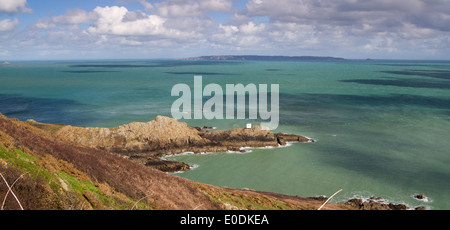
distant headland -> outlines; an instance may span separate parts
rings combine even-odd
[[[332,57],[310,56],[271,56],[249,55],[225,55],[223,56],[206,56],[194,57],[184,58],[181,60],[228,60],[251,61],[342,61],[346,60],[346,59],[338,57]]]
[[[11,65],[12,64],[6,61],[4,61],[1,65],[0,63],[0,67]]]

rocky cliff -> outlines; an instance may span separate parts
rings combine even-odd
[[[79,144],[67,143],[54,136],[65,132],[67,141],[72,136],[66,131],[70,128],[63,125],[38,123],[30,120],[26,122],[8,118],[0,114],[0,174],[2,178],[0,184],[0,199],[4,201],[0,209],[11,210],[23,209],[30,210],[61,210],[74,209],[78,210],[93,209],[119,209],[123,210],[138,209],[190,210],[241,209],[260,209],[264,210],[273,209],[317,209],[323,202],[310,199],[245,190],[224,188],[194,182],[153,169],[121,156],[96,148],[85,147]],[[328,203],[325,209],[351,209],[349,205]],[[88,135],[100,135],[102,128],[93,133],[87,132],[79,132]],[[175,122],[174,126],[179,125],[191,130],[195,133],[202,132]],[[8,192],[8,186],[13,187],[14,192],[18,199]],[[70,127],[75,131],[96,129]],[[79,141],[83,140],[88,143],[87,137],[80,136]],[[160,119],[167,120],[162,117],[150,124],[156,125]],[[108,130],[112,133],[118,132],[119,128]],[[154,164],[166,164],[162,161]],[[172,133],[170,137],[177,136]],[[104,129],[104,134],[109,131]]]
[[[184,123],[172,118],[161,116],[157,116],[155,120],[148,122],[136,122],[124,125],[114,128],[93,128],[65,126],[54,132],[55,137],[67,143],[102,149],[103,150],[120,154],[128,157],[145,165],[157,168],[164,171],[176,171],[185,170],[189,168],[186,164],[160,160],[159,157],[186,152],[192,152],[197,153],[208,152],[243,151],[241,147],[264,147],[269,146],[276,147],[282,145],[286,145],[287,142],[308,142],[313,141],[308,138],[292,134],[274,133],[260,126],[254,126],[248,129],[244,128],[238,128],[227,130],[218,130],[210,131],[195,127],[191,127]]]
[[[65,126],[53,134],[59,139],[89,147],[94,147],[118,153],[130,154],[135,153],[162,152],[169,154],[174,153],[172,149],[175,149],[192,144],[197,144],[204,143],[197,129],[187,126],[187,124],[168,117],[159,116],[154,120],[146,123],[138,122],[127,124],[114,128],[92,128]]]
[[[125,138],[134,137],[137,143],[144,142],[138,138],[139,135],[152,136],[142,131],[151,126],[156,127],[164,123],[164,129],[173,131],[175,133],[162,133],[160,138],[153,136],[153,140],[171,140],[163,143],[173,143],[185,139],[180,129],[186,129],[192,132],[194,140],[209,142],[209,146],[221,144],[227,148],[233,148],[242,145],[262,145],[271,144],[276,145],[288,141],[309,141],[309,139],[295,135],[275,134],[262,128],[221,130],[209,132],[197,128],[193,128],[169,118],[161,117],[152,122],[131,124],[111,129],[73,127],[63,125],[39,123],[31,120],[26,122],[8,118],[0,114],[0,174],[4,180],[0,183],[0,198],[4,201],[1,209],[42,209],[46,210],[53,209],[175,209],[187,210],[202,209],[208,210],[221,209],[260,209],[264,210],[277,209],[315,210],[321,206],[327,198],[308,198],[242,189],[233,189],[214,186],[194,182],[165,173],[161,169],[179,167],[175,163],[161,159],[148,153],[135,153],[139,162],[95,147],[98,143],[102,143],[105,149],[109,147],[117,134],[121,132],[133,132]],[[394,209],[399,210],[408,209],[405,205],[381,203],[354,199],[344,204],[327,203],[322,209],[343,210],[341,209],[364,210]],[[14,192],[20,199],[20,203],[12,195],[8,195],[8,185],[14,188]],[[425,195],[419,193],[418,199],[426,199]],[[154,135],[161,131],[148,129]],[[142,127],[141,131],[131,127]],[[94,147],[82,146],[88,143]],[[206,149],[198,145],[198,149]],[[178,126],[179,130],[171,129]],[[139,154],[146,155],[139,158]],[[88,141],[91,136],[94,140]]]

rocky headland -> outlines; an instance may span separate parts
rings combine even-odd
[[[236,210],[315,210],[324,203],[313,199],[261,192],[245,189],[232,189],[199,183],[166,173],[130,159],[122,154],[117,154],[94,147],[87,147],[75,142],[86,143],[95,146],[99,143],[106,143],[102,147],[107,148],[107,143],[117,143],[106,139],[102,142],[98,138],[88,143],[88,137],[75,135],[62,137],[63,132],[69,135],[69,130],[79,130],[78,134],[94,135],[101,134],[79,131],[92,128],[66,127],[68,125],[39,123],[32,120],[26,121],[6,117],[0,114],[0,173],[5,180],[0,183],[0,198],[5,202],[0,209],[9,210],[46,210],[102,210],[106,209],[123,210],[143,209],[148,210],[215,210],[219,209]],[[352,208],[344,204],[328,203],[324,209],[342,210]],[[199,134],[204,132],[195,128],[191,128],[167,118],[161,117],[160,119],[173,122],[173,126],[179,125]],[[8,192],[8,184],[13,187],[17,200]],[[98,130],[103,130],[102,136],[109,131],[117,132],[120,128]],[[155,165],[166,165],[165,161],[150,161]],[[163,138],[177,136],[173,133]],[[240,132],[235,131],[229,131],[230,135]],[[136,148],[132,148],[134,153],[139,153]],[[276,135],[265,132],[274,138]],[[157,126],[158,122],[148,124]],[[132,129],[137,137],[138,131]],[[271,141],[274,145],[278,138]],[[76,141],[69,139],[79,137]],[[251,133],[257,130],[246,130]]]
[[[172,118],[157,115],[156,119],[148,122],[135,122],[117,127],[113,128],[92,128],[84,127],[64,126],[52,133],[55,137],[67,143],[101,149],[110,152],[116,153],[151,167],[167,172],[181,171],[188,170],[189,166],[181,162],[175,162],[159,159],[162,157],[170,155],[188,152],[199,153],[211,152],[244,151],[242,147],[274,147],[283,146],[290,142],[313,142],[314,140],[301,136],[293,134],[274,133],[264,127],[258,126],[254,126],[251,128],[237,128],[225,130],[209,130],[197,127],[191,127],[184,123]],[[39,125],[39,123],[30,120],[30,124]]]
[[[58,124],[47,124],[29,120],[25,122],[8,118],[0,114],[0,172],[10,184],[18,182],[14,188],[25,209],[185,209],[204,209],[208,210],[219,209],[280,209],[315,210],[325,203],[326,197],[307,198],[243,189],[233,189],[203,184],[165,173],[169,171],[189,170],[189,166],[183,163],[163,160],[161,156],[189,151],[193,152],[242,151],[241,147],[283,146],[288,142],[313,142],[308,138],[292,134],[274,133],[262,127],[256,126],[250,129],[242,128],[210,131],[188,125],[170,118],[159,116],[153,121],[145,123],[133,123],[113,128],[96,128],[76,127]],[[403,210],[412,208],[402,204],[385,203],[383,199],[374,197],[369,199],[353,199],[344,204],[327,203],[323,209],[344,210]],[[9,196],[4,209],[20,209],[16,201]],[[0,184],[0,198],[6,198],[6,183]],[[418,194],[416,199],[426,199],[425,194]],[[422,206],[415,210],[424,210]]]

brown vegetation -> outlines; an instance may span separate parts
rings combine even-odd
[[[17,182],[13,189],[25,209],[133,209],[138,208],[171,210],[176,209],[188,210],[199,209],[213,210],[218,209],[316,209],[321,205],[320,201],[276,194],[244,190],[229,189],[197,183],[150,168],[126,158],[100,149],[70,145],[54,138],[47,130],[43,130],[27,122],[23,122],[0,115],[0,147],[13,156],[6,167],[0,167],[0,171],[11,185],[20,175],[25,174]],[[9,196],[5,204],[6,209],[17,209],[17,203]],[[0,183],[0,199],[4,198],[7,190],[5,183]],[[340,209],[348,207],[328,204],[325,208]],[[113,197],[114,201],[104,201],[102,196]],[[21,166],[15,161],[20,158],[25,165]],[[54,132],[55,127],[44,126]],[[23,159],[28,154],[30,159]],[[146,205],[136,205],[142,202]]]
[[[40,157],[49,154],[56,158],[72,164],[76,168],[89,176],[93,180],[100,183],[106,183],[120,192],[134,199],[140,199],[151,194],[154,201],[151,204],[165,209],[192,209],[199,204],[203,204],[204,209],[216,209],[217,207],[206,195],[196,189],[195,185],[183,178],[167,175],[166,173],[146,167],[132,161],[111,153],[96,149],[84,147],[75,147],[53,140],[45,135],[37,135],[30,131],[35,128],[25,123],[17,124],[17,121],[11,121],[2,116],[0,119],[0,126],[4,133],[13,138],[19,148],[24,148]]]

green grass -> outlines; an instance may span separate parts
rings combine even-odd
[[[99,188],[99,185],[91,181],[80,180],[80,179],[65,172],[61,171],[51,172],[39,165],[40,159],[17,149],[10,151],[0,145],[0,158],[8,164],[8,167],[13,167],[18,169],[30,176],[35,182],[39,177],[48,184],[55,194],[61,195],[66,191],[60,180],[64,181],[67,186],[68,191],[77,195],[80,199],[84,199],[83,194],[87,191],[94,195],[99,200],[103,207],[107,207],[109,209],[116,209],[118,210],[129,209],[137,202],[132,199],[122,194],[113,191],[112,194],[107,194]],[[150,209],[151,207],[144,203],[137,203],[137,209]]]
[[[209,191],[203,191],[214,201],[219,204],[228,204],[236,207],[239,209],[245,210],[249,209],[256,210],[291,210],[296,208],[291,207],[285,203],[279,200],[262,196],[254,195],[248,195],[225,191],[215,191],[217,192]]]
[[[55,133],[62,128],[66,126],[67,125],[57,124],[46,124],[42,123],[32,122],[27,121],[28,124],[43,130],[49,132],[50,134],[54,134]]]
[[[127,197],[127,200],[122,200],[117,196],[113,194],[109,195],[99,189],[93,182],[89,181],[80,181],[79,179],[64,172],[59,171],[57,173],[60,178],[68,185],[70,190],[75,192],[79,194],[83,194],[87,191],[91,192],[101,203],[104,207],[111,207],[114,209],[130,209],[135,203],[135,201]],[[136,207],[143,209],[148,209],[151,208],[147,205],[142,203],[138,203]]]
[[[10,165],[16,168],[29,175],[32,179],[36,180],[38,177],[44,180],[56,194],[59,194],[61,186],[56,175],[50,172],[37,164],[41,160],[31,155],[27,154],[20,150],[16,149],[13,151],[7,151],[4,147],[0,147],[0,158],[2,158]]]
[[[47,183],[54,192],[60,196],[65,192],[70,192],[77,195],[81,199],[86,199],[82,196],[87,192],[91,194],[100,202],[103,207],[118,210],[131,209],[136,201],[119,193],[113,192],[109,194],[105,191],[99,188],[101,186],[88,179],[81,179],[66,172],[59,170],[53,173],[41,166],[40,162],[45,160],[33,156],[17,149],[12,151],[0,146],[0,158],[7,162],[11,166],[16,168],[27,174],[36,181],[40,178]],[[216,203],[221,204],[227,203],[240,209],[269,210],[275,209],[276,210],[283,209],[287,210],[294,209],[278,199],[269,199],[263,196],[252,196],[226,191],[209,191],[205,191]],[[138,209],[151,209],[150,205],[140,202],[136,205]],[[64,187],[61,181],[65,184]]]

